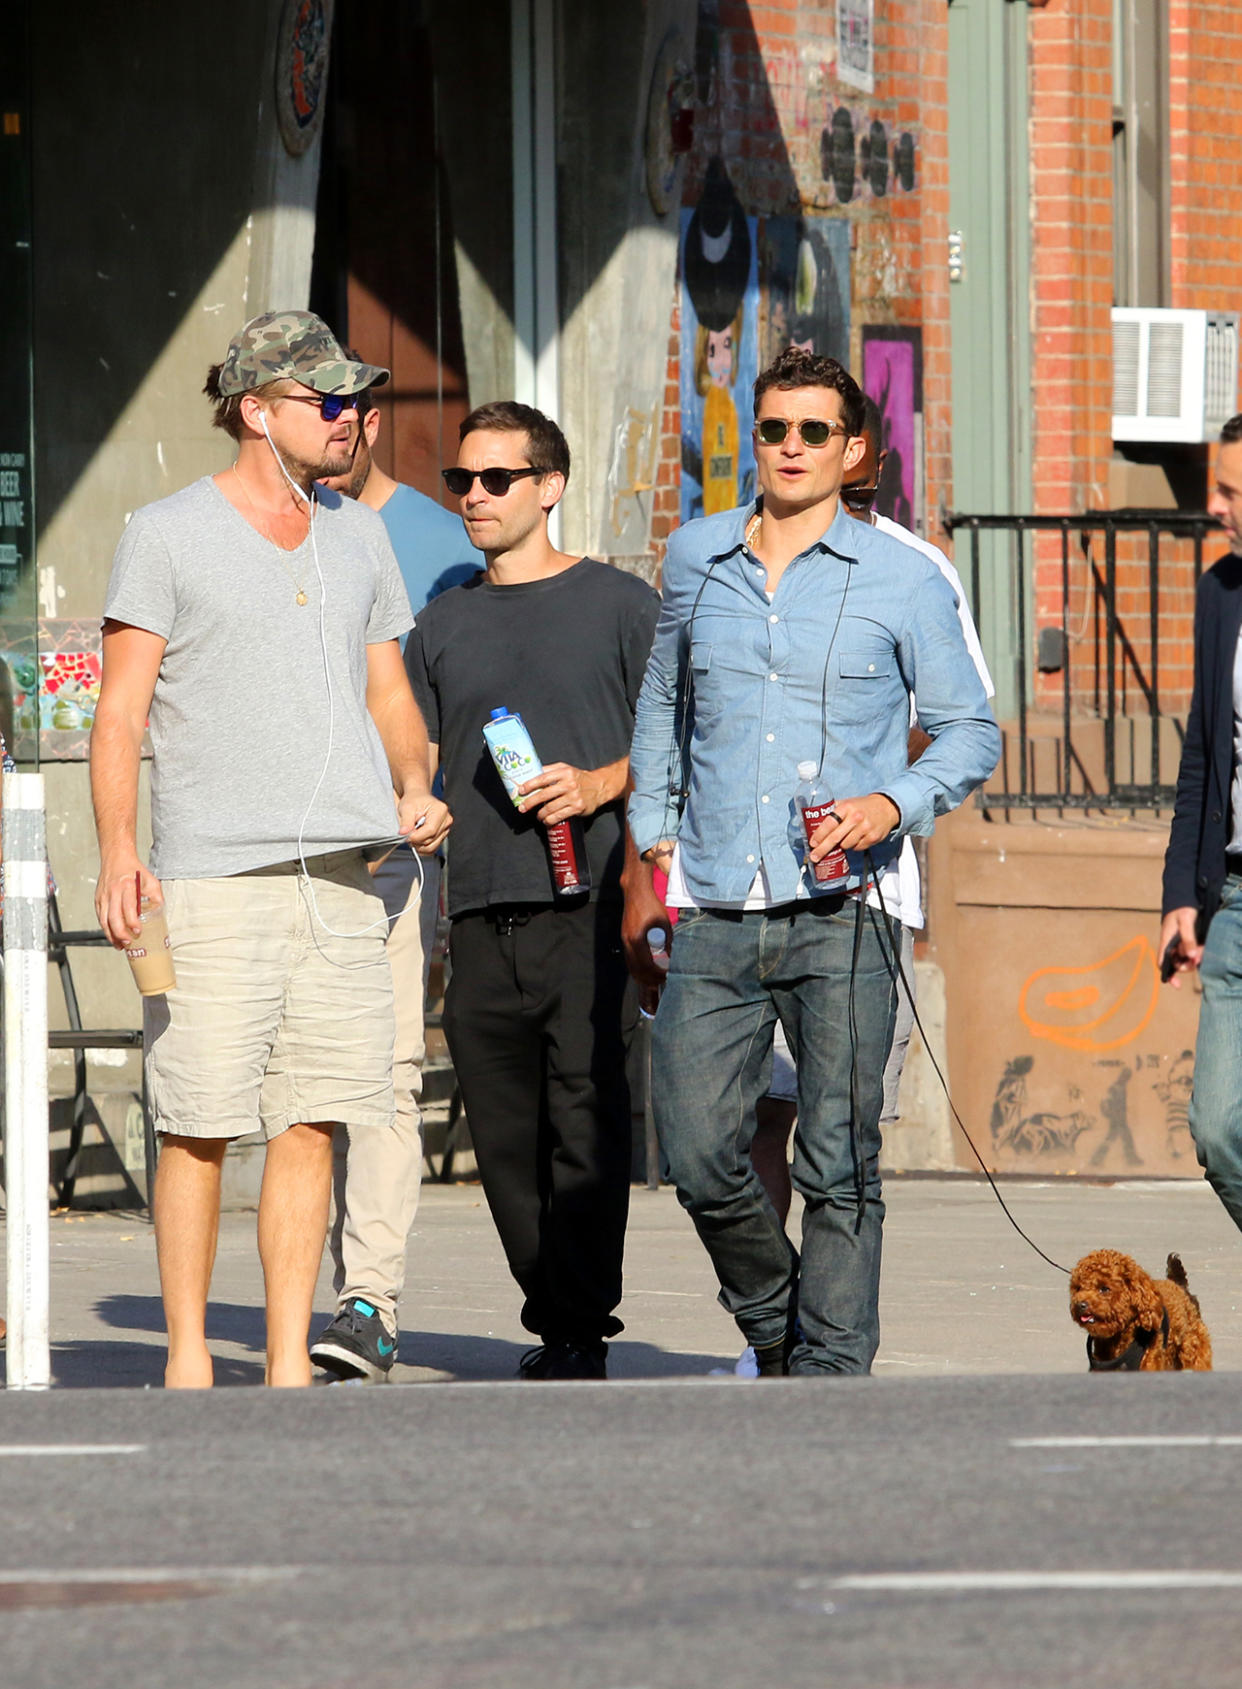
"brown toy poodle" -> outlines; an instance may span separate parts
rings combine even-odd
[[[1198,1300],[1189,1290],[1183,1263],[1175,1253],[1167,1256],[1166,1279],[1153,1280],[1128,1256],[1112,1249],[1101,1249],[1084,1256],[1073,1269],[1070,1281],[1070,1316],[1086,1332],[1089,1370],[1212,1370],[1211,1340],[1201,1316]]]

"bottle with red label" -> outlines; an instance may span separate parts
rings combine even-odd
[[[483,736],[506,790],[516,807],[522,800],[519,788],[542,772],[543,766],[520,714],[498,707],[491,711],[489,721],[483,725]],[[552,824],[547,829],[547,841],[554,889],[557,895],[567,896],[590,892],[591,880],[582,828],[575,819]]]
[[[830,816],[835,799],[819,776],[817,765],[809,760],[797,764],[799,780],[794,796],[795,806],[801,816],[806,844],[805,867],[817,892],[844,891],[851,875],[845,850],[835,849],[816,862],[810,860],[809,851],[813,835]]]

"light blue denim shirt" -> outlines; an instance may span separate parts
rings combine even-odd
[[[744,544],[754,505],[686,523],[670,539],[663,573],[663,607],[640,696],[630,763],[634,786],[628,818],[639,851],[676,837],[687,888],[700,903],[741,903],[763,863],[774,903],[795,899],[801,865],[788,835],[799,761],[814,760],[835,799],[883,792],[898,807],[902,819],[891,836],[871,851],[877,868],[893,858],[903,833],[930,834],[936,816],[956,806],[991,773],[1000,756],[1001,739],[961,630],[953,592],[931,559],[839,509],[823,537],[790,564],[769,600],[764,567]],[[934,741],[915,765],[908,766],[909,696],[916,691],[918,720]],[[857,884],[863,859],[851,856]]]

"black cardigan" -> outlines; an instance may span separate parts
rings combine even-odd
[[[1194,683],[1179,771],[1173,820],[1165,861],[1163,884],[1163,913],[1190,905],[1200,910],[1203,929],[1215,911],[1227,871],[1226,846],[1229,837],[1234,728],[1233,671],[1242,617],[1242,557],[1231,554],[1219,560],[1200,580],[1196,600],[1194,644]]]

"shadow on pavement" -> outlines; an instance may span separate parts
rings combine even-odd
[[[54,1345],[51,1354],[53,1383],[58,1388],[162,1388],[165,1356],[162,1334],[160,1340],[149,1344],[84,1340]],[[264,1372],[264,1363],[217,1356],[214,1369],[216,1386],[262,1385]]]
[[[53,1383],[61,1388],[162,1387],[165,1353],[163,1308],[158,1295],[118,1294],[98,1298],[92,1311],[103,1325],[127,1333],[149,1334],[149,1340],[77,1339],[52,1345]],[[401,1331],[393,1383],[412,1385],[446,1381],[489,1382],[514,1380],[521,1356],[537,1343],[534,1336],[522,1341],[466,1334],[405,1330]],[[213,1301],[208,1307],[207,1336],[214,1355],[216,1386],[261,1385],[264,1371],[265,1326],[263,1308]],[[702,1378],[716,1371],[731,1372],[737,1354],[681,1353],[622,1339],[609,1344],[609,1376],[614,1380]],[[326,1324],[331,1314],[317,1311],[311,1323],[312,1336]],[[221,1344],[253,1353],[257,1359],[220,1353]]]
[[[210,1301],[207,1310],[206,1330],[208,1342],[232,1342],[261,1355],[265,1349],[265,1321],[263,1307]],[[94,1305],[94,1312],[103,1323],[117,1329],[157,1333],[162,1339],[165,1329],[161,1298],[151,1295],[117,1294],[100,1298]]]
[[[523,1343],[489,1337],[404,1331],[400,1334],[398,1375],[428,1369],[455,1381],[503,1381],[515,1378],[521,1356],[538,1342],[533,1336]],[[609,1345],[609,1377],[615,1380],[648,1378],[705,1377],[718,1367],[731,1372],[736,1355],[669,1352],[647,1343],[616,1340]]]

